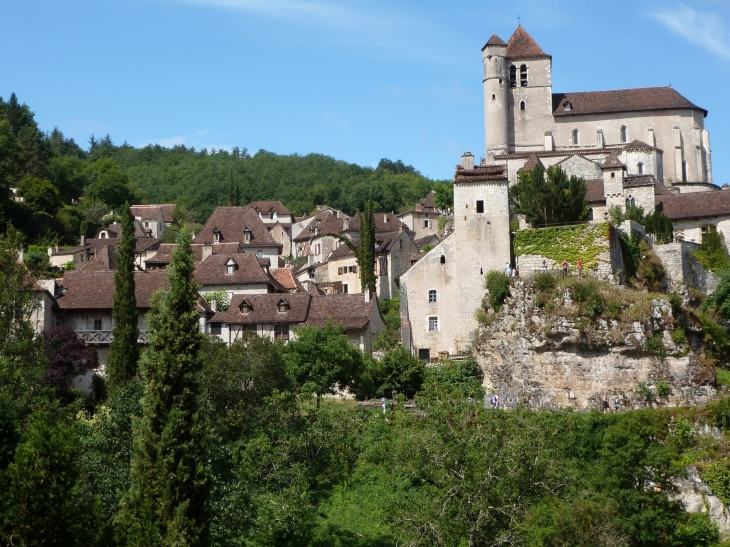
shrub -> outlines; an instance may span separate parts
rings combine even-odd
[[[480,306],[475,312],[474,316],[477,322],[481,325],[485,326],[489,326],[493,323],[494,319],[494,314],[489,314],[485,311],[483,307]]]
[[[646,339],[645,345],[646,351],[655,355],[656,355],[662,359],[666,356],[666,348],[663,343],[663,338],[661,332],[657,332],[651,337]]]
[[[588,302],[594,296],[598,295],[598,291],[597,287],[595,283],[590,281],[584,281],[582,282],[576,282],[573,289],[573,298],[576,302],[583,303]]]
[[[643,382],[639,382],[635,387],[635,392],[638,397],[646,402],[650,402],[654,400],[654,391]]]
[[[709,419],[714,425],[723,429],[727,429],[730,428],[730,396],[710,403],[705,409]],[[720,378],[719,373],[717,378]]]
[[[551,273],[541,272],[536,274],[533,278],[533,286],[538,290],[543,292],[551,290],[556,286],[557,279]]]
[[[65,263],[64,268],[67,271],[71,271],[75,270],[75,265],[74,261],[69,261]]]
[[[586,311],[588,315],[591,319],[594,319],[602,314],[603,310],[603,299],[597,292],[591,296],[587,306]]]
[[[611,300],[608,306],[609,312],[614,319],[619,317],[621,310],[621,303],[616,300]]]
[[[664,380],[658,380],[656,383],[656,391],[659,396],[665,396],[669,395],[670,391],[670,387],[668,383]]]
[[[673,342],[677,345],[686,344],[687,340],[686,334],[684,328],[678,327],[672,331],[671,336]]]
[[[730,468],[727,461],[714,463],[703,466],[699,470],[701,478],[705,481],[712,492],[726,505],[730,504]]]
[[[490,305],[494,311],[499,311],[505,300],[510,295],[509,288],[509,281],[506,275],[502,272],[493,270],[487,273],[485,281],[485,287],[489,292]]]
[[[672,293],[668,295],[668,300],[670,304],[673,308],[675,310],[679,310],[682,308],[682,304],[683,304],[682,298],[679,294],[675,293]]]
[[[703,234],[700,249],[692,253],[692,257],[696,259],[705,269],[712,271],[718,271],[730,267],[730,257],[728,253],[723,234],[719,232],[711,232]]]

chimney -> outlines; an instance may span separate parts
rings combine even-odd
[[[86,236],[85,234],[81,234],[80,239],[80,246],[82,246],[82,247],[86,245]]]
[[[544,150],[547,151],[553,151],[554,149],[554,143],[552,133],[551,131],[546,131],[544,137]]]
[[[388,218],[387,213],[384,213],[383,216],[383,220],[384,224],[387,224],[388,220]]]
[[[336,218],[338,217],[338,212],[333,210],[332,213],[333,217]]]
[[[402,233],[403,233],[405,229],[405,225],[402,221],[399,225],[399,232]]]
[[[366,287],[364,293],[364,299],[366,303],[369,303],[371,300],[371,292],[370,287]]]
[[[647,133],[647,144],[651,145],[652,146],[656,146],[655,133],[653,128],[648,128]]]
[[[204,261],[213,254],[213,247],[212,243],[207,242],[203,244],[202,253],[202,260]]]
[[[462,167],[463,169],[472,170],[474,169],[474,158],[471,152],[465,152],[462,156]]]

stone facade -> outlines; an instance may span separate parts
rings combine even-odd
[[[684,241],[662,245],[655,245],[653,249],[656,255],[660,258],[665,269],[670,291],[684,293],[691,286],[697,288],[705,294],[710,294],[717,286],[720,280],[711,272],[707,271],[691,256],[691,252],[699,249],[699,245]]]

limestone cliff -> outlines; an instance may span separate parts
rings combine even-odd
[[[608,400],[612,409],[617,398],[622,409],[642,407],[648,405],[671,406],[708,403],[716,394],[714,367],[702,357],[699,323],[689,311],[674,310],[667,300],[616,287],[601,287],[596,310],[576,301],[576,286],[564,281],[546,291],[536,290],[530,281],[517,280],[511,283],[510,294],[499,313],[483,314],[474,352],[484,372],[485,387],[492,392],[497,391],[504,406],[527,405],[534,408],[572,407],[584,410],[603,407],[603,400]],[[488,309],[486,298],[483,308]]]

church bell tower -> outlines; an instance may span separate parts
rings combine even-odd
[[[508,153],[508,97],[509,87],[507,61],[507,44],[500,38],[495,33],[482,49],[484,72],[483,80],[486,144],[486,158],[488,164],[494,164],[494,156]]]

